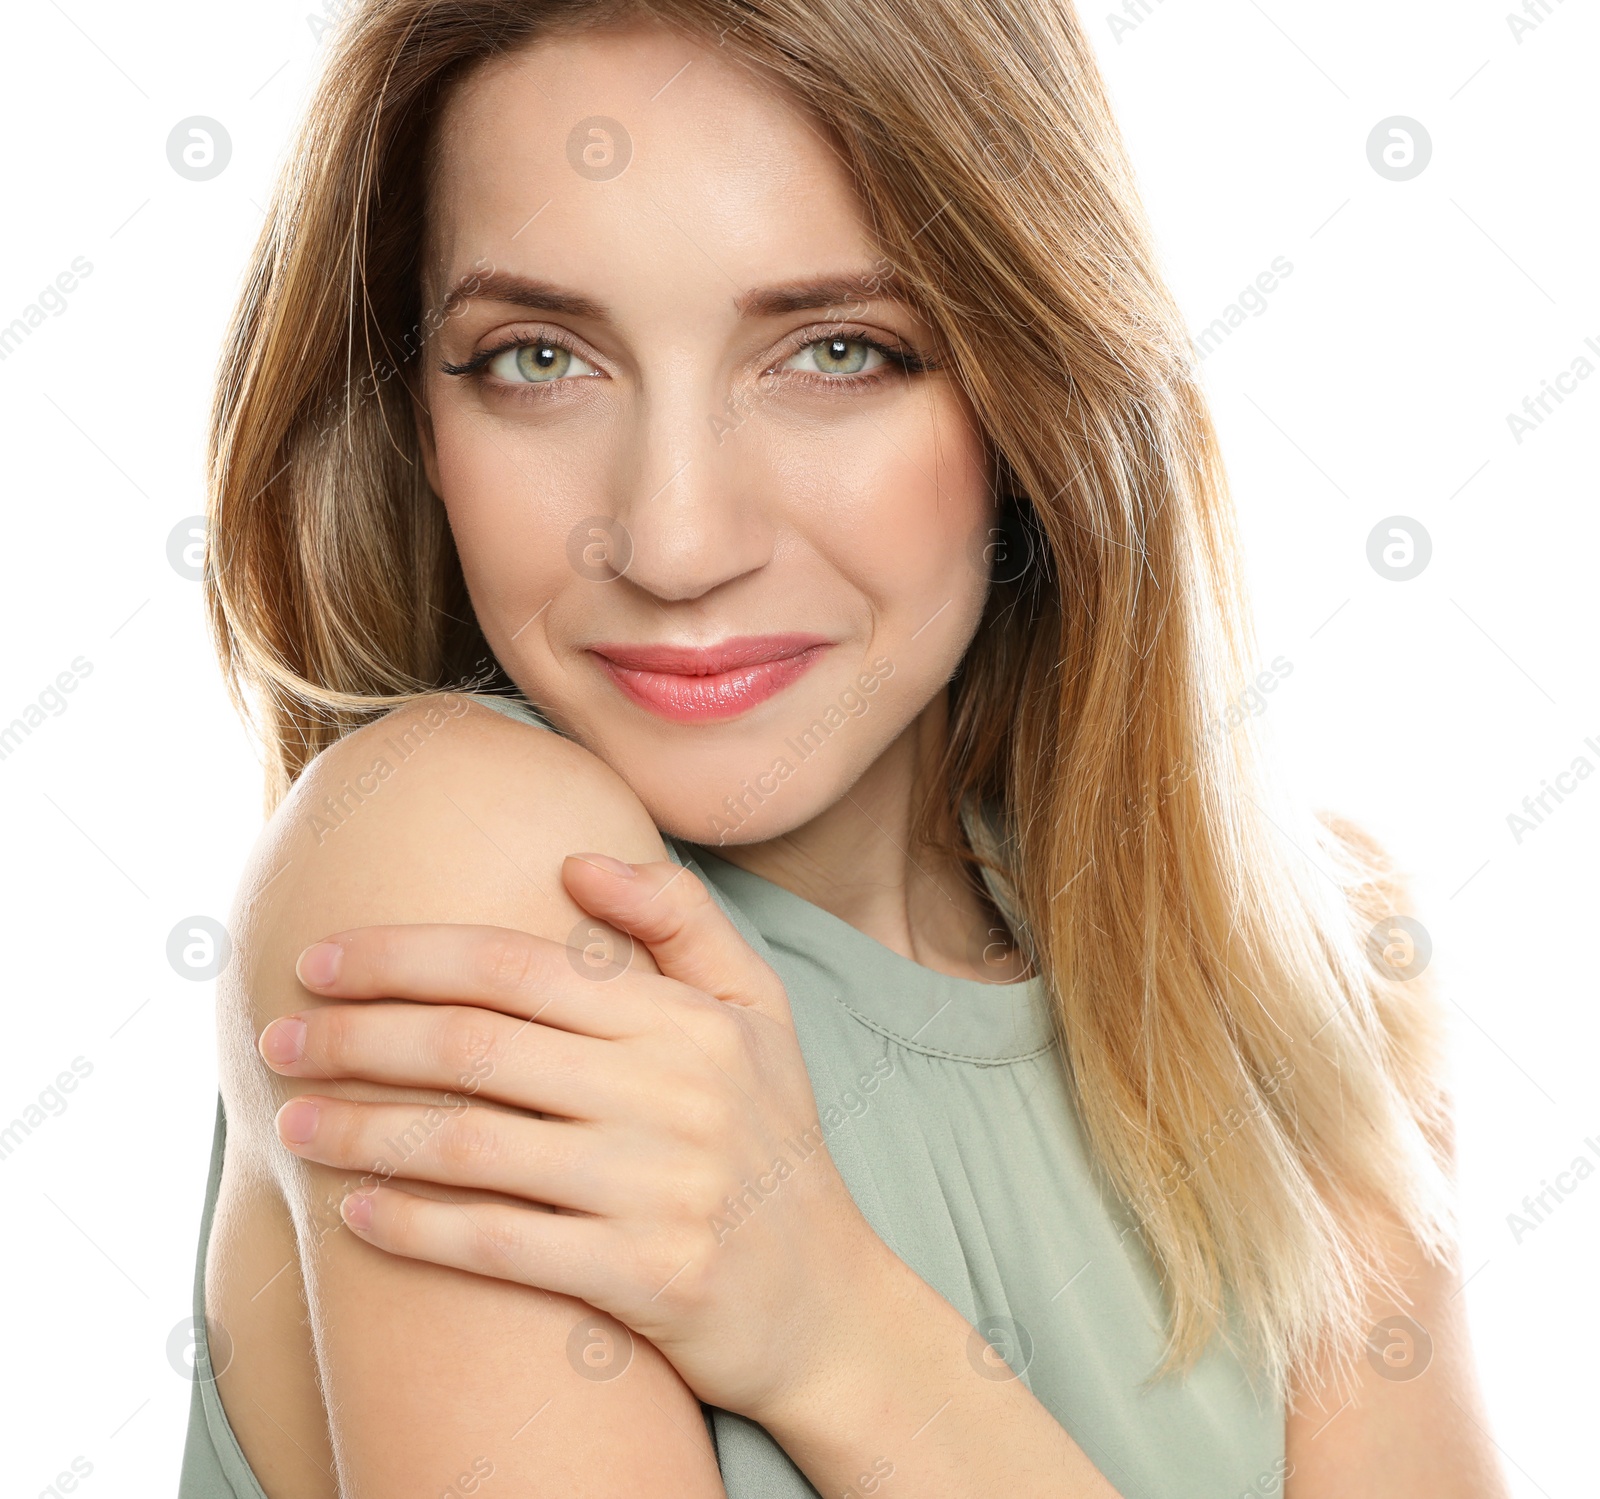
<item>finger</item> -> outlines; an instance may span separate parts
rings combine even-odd
[[[475,1006],[377,1002],[369,1004],[333,1003],[275,1019],[260,1034],[257,1048],[269,1067],[282,1075],[313,1079],[360,1079],[392,1085],[453,1091],[526,1110],[584,1120],[600,1117],[616,1090],[616,1067],[627,1059],[603,1051],[606,1043]]]
[[[720,999],[750,1006],[789,1023],[789,1007],[783,985],[769,965],[754,951],[701,881],[688,868],[662,860],[633,866],[605,855],[588,853],[568,856],[561,871],[570,892],[584,908],[646,944],[662,973]]]
[[[302,985],[314,993],[336,999],[396,998],[428,1003],[471,1004],[589,1036],[617,1039],[638,1034],[651,1020],[647,1001],[605,981],[627,971],[626,964],[608,963],[596,967],[584,949],[509,928],[453,923],[420,923],[361,927],[337,933],[303,950],[295,968]]]
[[[593,1138],[582,1123],[530,1119],[524,1114],[472,1105],[465,1100],[449,1105],[359,1102],[308,1094],[289,1099],[276,1114],[276,1125],[281,1143],[301,1158],[339,1169],[387,1178],[396,1175],[456,1187],[479,1188],[554,1206],[592,1213],[616,1211],[626,1205],[613,1201],[607,1184],[616,1173],[595,1169]]]
[[[608,1256],[614,1253],[614,1236],[599,1220],[504,1204],[442,1202],[387,1186],[350,1193],[340,1205],[343,1221],[364,1240],[387,1252],[540,1288],[591,1302],[604,1296],[611,1280]]]

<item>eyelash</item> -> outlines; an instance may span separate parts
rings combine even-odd
[[[883,355],[886,362],[874,370],[850,375],[830,375],[806,371],[789,371],[790,375],[833,388],[875,384],[892,373],[911,374],[923,373],[936,367],[936,363],[912,350],[896,348],[876,339],[842,330],[824,332],[801,343],[779,358],[779,364],[816,345],[836,340],[862,345]],[[479,351],[460,365],[445,363],[440,366],[442,373],[483,382],[487,366],[502,353],[525,347],[554,347],[591,362],[569,342],[558,337],[534,337],[518,336]],[[566,379],[547,382],[503,382],[525,390],[570,383]]]

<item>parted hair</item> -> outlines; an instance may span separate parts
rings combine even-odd
[[[1131,1205],[1166,1294],[1169,1338],[1154,1379],[1188,1367],[1220,1334],[1281,1394],[1297,1370],[1351,1369],[1366,1337],[1369,1286],[1403,1300],[1386,1269],[1386,1236],[1398,1225],[1437,1260],[1451,1254],[1450,1119],[1437,1000],[1384,955],[1405,897],[1382,850],[1345,823],[1297,813],[1272,776],[1252,719],[1233,726],[1224,711],[1249,680],[1254,649],[1224,471],[1184,322],[1167,288],[1092,50],[1069,0],[364,0],[346,12],[255,248],[219,370],[209,457],[207,607],[226,682],[265,746],[269,811],[314,755],[352,729],[421,694],[452,689],[512,690],[476,623],[443,510],[423,473],[415,424],[418,355],[432,326],[422,261],[433,131],[450,89],[477,64],[557,33],[651,16],[768,71],[828,129],[897,282],[933,323],[985,430],[1000,504],[986,612],[950,689],[950,736],[920,835],[947,847],[993,890],[1053,997],[1064,1061],[1098,1169]],[[961,811],[972,800],[994,809],[993,836],[975,839]]]

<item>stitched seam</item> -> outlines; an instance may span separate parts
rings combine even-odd
[[[988,1066],[1004,1066],[1033,1059],[1055,1048],[1058,1043],[1055,1037],[1033,1050],[1020,1054],[998,1057],[968,1055],[930,1046],[888,1029],[857,1010],[838,994],[833,994],[834,1000],[862,1025],[907,1049],[939,1058]]]

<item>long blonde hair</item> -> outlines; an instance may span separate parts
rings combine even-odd
[[[648,14],[769,68],[831,129],[896,276],[938,328],[990,441],[1003,513],[991,595],[976,640],[951,686],[951,728],[938,795],[922,812],[921,830],[988,875],[1057,1004],[1065,1059],[1095,1158],[1135,1211],[1169,1298],[1169,1339],[1158,1375],[1189,1366],[1219,1330],[1282,1392],[1295,1368],[1348,1367],[1364,1339],[1367,1284],[1385,1285],[1383,1224],[1400,1224],[1436,1259],[1449,1256],[1452,1224],[1439,1013],[1420,983],[1371,956],[1368,929],[1394,915],[1401,896],[1381,852],[1352,829],[1293,815],[1265,775],[1250,724],[1218,733],[1224,707],[1249,677],[1252,647],[1223,468],[1182,318],[1165,286],[1091,47],[1065,0],[369,0],[348,12],[262,230],[219,373],[211,453],[207,603],[228,687],[266,745],[269,811],[316,752],[401,701],[449,687],[511,688],[476,624],[443,513],[422,472],[411,406],[415,355],[428,331],[417,245],[426,207],[431,126],[450,87],[478,62],[549,34]],[[991,846],[975,849],[954,815],[971,797],[998,810]]]

